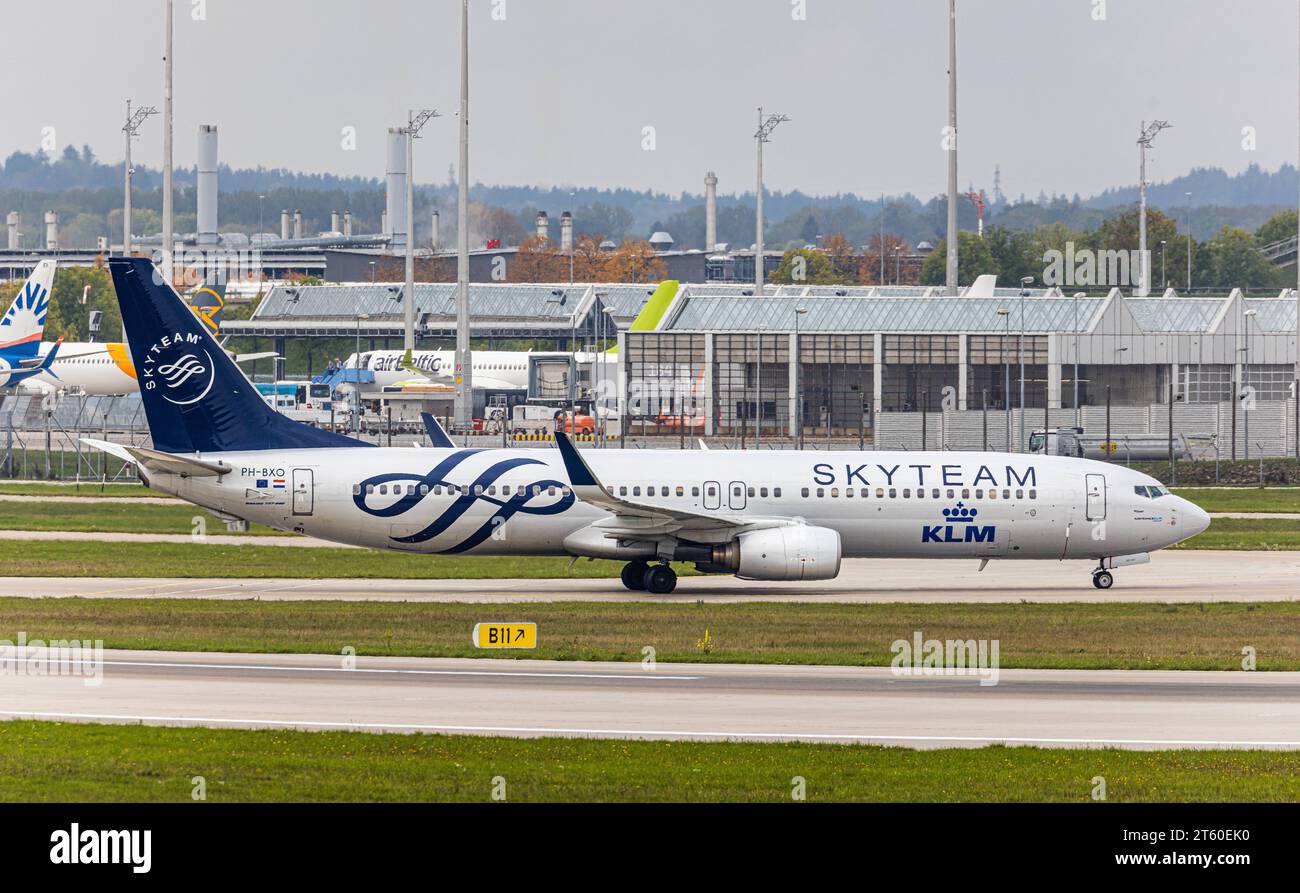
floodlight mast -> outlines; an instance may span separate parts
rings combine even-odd
[[[772,114],[765,117],[760,106],[758,112],[759,125],[755,137],[757,145],[757,178],[755,266],[755,296],[762,296],[764,292],[765,278],[764,260],[763,179],[763,143],[770,142],[771,134],[778,124],[791,120],[788,116],[781,114]]]
[[[132,100],[126,99],[127,114],[126,123],[122,129],[125,135],[123,229],[123,255],[131,255],[132,229],[131,219],[132,209],[132,181],[134,172],[131,153],[132,142],[136,137],[140,128],[147,117],[157,113],[156,107],[150,106],[139,107],[132,111]]]
[[[1147,247],[1147,214],[1146,191],[1148,184],[1146,174],[1146,153],[1156,135],[1162,130],[1172,126],[1167,121],[1159,120],[1148,125],[1144,121],[1138,142],[1140,153],[1139,261],[1140,271],[1138,297],[1149,296],[1151,284],[1151,273]]]
[[[414,319],[415,315],[414,282],[414,252],[413,141],[419,138],[420,131],[429,120],[439,116],[436,110],[424,109],[408,112],[408,126],[400,129],[405,137],[406,167],[406,205],[407,231],[405,251],[404,324],[404,351],[413,351],[415,347]]]
[[[469,96],[468,39],[469,1],[462,0],[459,130],[458,213],[458,253],[456,315],[455,398],[454,413],[457,426],[466,432],[471,428],[473,419],[472,362],[470,335],[469,276],[468,161],[468,118]]]

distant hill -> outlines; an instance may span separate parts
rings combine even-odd
[[[645,237],[658,228],[670,231],[679,247],[701,247],[705,235],[701,193],[666,194],[647,190],[517,186],[476,184],[471,191],[473,201],[510,212],[526,232],[539,208],[556,217],[561,210],[574,210],[577,229],[617,238],[627,235]],[[359,231],[377,231],[384,189],[381,179],[221,166],[221,227],[254,230],[260,219],[264,229],[277,230],[279,209],[303,209],[309,232],[326,228],[330,211],[352,209]],[[19,209],[30,222],[41,209],[58,209],[68,222],[77,221],[77,236],[84,239],[111,228],[110,214],[119,206],[123,165],[99,162],[89,147],[67,147],[59,154],[14,152],[0,166],[0,213]],[[1200,168],[1149,189],[1149,203],[1183,221],[1188,190],[1192,193],[1194,235],[1203,240],[1227,223],[1253,230],[1277,211],[1295,207],[1300,186],[1295,166],[1285,165],[1273,173],[1254,166],[1233,176],[1218,168]],[[860,245],[880,230],[881,198],[851,194],[811,195],[797,191],[772,193],[764,198],[771,245],[800,243],[838,231]],[[1137,203],[1136,185],[1113,188],[1090,198],[1039,195],[1036,199],[1001,200],[985,207],[985,224],[1025,230],[1054,222],[1085,230]],[[913,244],[923,240],[937,242],[945,232],[946,200],[941,194],[924,200],[908,193],[887,199],[884,226]],[[753,192],[719,196],[719,239],[746,246],[753,242]],[[135,175],[137,214],[160,209],[161,172],[139,165]],[[419,185],[417,221],[435,207],[448,211],[456,207],[453,182]],[[176,170],[178,216],[193,212],[194,167]],[[970,202],[962,202],[958,215],[962,228],[974,229],[977,215]],[[454,214],[443,213],[444,228],[454,220]],[[178,219],[178,230],[190,222]]]

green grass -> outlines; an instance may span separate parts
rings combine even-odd
[[[102,484],[98,481],[77,483],[17,482],[12,481],[0,483],[0,495],[29,495],[40,496],[93,497],[107,496],[116,497],[166,497],[166,494],[156,492],[136,482],[122,483],[107,482]]]
[[[1300,520],[1214,518],[1206,532],[1171,548],[1177,549],[1258,551],[1281,551],[1300,550]]]
[[[276,601],[257,600],[20,598],[0,598],[0,637],[101,639],[108,648],[159,650],[340,654],[346,645],[365,655],[641,661],[645,646],[654,647],[658,661],[886,666],[893,660],[892,643],[921,631],[926,638],[999,640],[1001,667],[1241,670],[1242,647],[1256,648],[1258,670],[1300,670],[1300,602],[1159,604],[1143,603],[864,605],[821,603],[626,603],[570,602],[495,604],[406,602]],[[477,621],[536,621],[540,647],[530,651],[483,651],[470,645],[471,630]],[[698,646],[707,628],[713,648],[707,653]]]
[[[1174,493],[1193,502],[1208,512],[1265,512],[1300,513],[1300,488],[1289,488],[1227,487],[1221,488],[1173,488]]]
[[[567,557],[449,556],[341,548],[306,548],[254,545],[211,545],[184,543],[121,542],[0,540],[0,576],[119,577],[161,576],[185,578],[196,577],[402,579],[617,578],[622,564],[609,561],[579,561],[570,569]],[[680,574],[694,573],[685,566],[676,567]]]
[[[0,530],[149,533],[190,535],[197,527],[211,534],[230,534],[221,520],[203,509],[190,505],[133,504],[88,498],[78,502],[42,503],[36,511],[32,503],[0,501]],[[256,535],[289,535],[261,525],[250,525],[249,533]]]
[[[1094,776],[1105,776],[1109,802],[1297,801],[1300,797],[1300,753],[1261,751],[1137,751],[990,747],[918,751],[874,746],[789,743],[691,742],[547,738],[522,739],[463,736],[178,728],[14,721],[0,723],[0,802],[191,802],[192,778],[203,776],[207,802],[358,802],[429,801],[490,802],[494,777],[504,777],[506,799],[512,802],[790,802],[794,777],[803,777],[808,802],[863,801],[894,802],[1090,802]]]

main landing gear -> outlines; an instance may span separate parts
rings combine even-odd
[[[668,564],[659,564],[651,566],[641,560],[627,563],[621,572],[621,581],[628,590],[643,591],[658,595],[665,595],[673,592],[677,583],[677,574]]]
[[[1093,571],[1092,580],[1094,587],[1102,590],[1106,590],[1110,589],[1114,582],[1112,574],[1101,567],[1099,567]]]

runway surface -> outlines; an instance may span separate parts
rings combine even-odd
[[[681,577],[676,592],[666,597],[626,591],[616,579],[447,580],[190,578],[0,577],[0,596],[35,597],[261,599],[284,600],[369,600],[439,602],[622,601],[690,602],[701,598],[714,602],[912,602],[916,603],[985,602],[1107,602],[1290,601],[1300,598],[1300,552],[1185,551],[1157,552],[1150,564],[1115,570],[1115,587],[1105,592],[1092,588],[1089,562],[994,561],[981,573],[975,560],[846,559],[838,579],[812,583],[753,583],[726,577]]]
[[[982,685],[976,677],[901,677],[886,668],[855,668],[661,664],[648,672],[640,664],[453,659],[361,658],[348,670],[339,656],[219,654],[133,651],[106,651],[100,685],[87,685],[84,677],[0,675],[0,717],[146,724],[459,733],[517,736],[587,736],[613,738],[792,740],[876,743],[922,748],[979,746],[994,743],[1081,747],[1164,748],[1300,748],[1300,673],[1002,670],[995,685]]]

